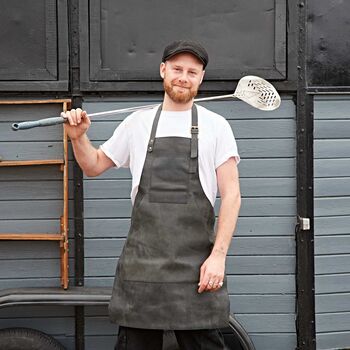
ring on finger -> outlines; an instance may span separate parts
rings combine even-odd
[[[209,281],[208,285],[209,283],[209,286],[213,286],[213,281]]]
[[[221,287],[223,286],[223,281],[222,281],[221,282],[220,281],[218,285],[220,286],[218,287]]]

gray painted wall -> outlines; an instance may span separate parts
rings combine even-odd
[[[350,256],[349,252],[350,242],[350,111],[350,98],[340,96],[336,97],[326,96],[315,99],[315,140],[314,144],[315,208],[315,264],[317,349],[337,349],[350,347]]]
[[[0,167],[0,232],[17,233],[29,232],[44,233],[59,233],[60,226],[59,217],[62,213],[63,207],[63,188],[62,173],[57,165],[45,166]],[[39,128],[26,131],[11,132],[11,123],[52,116],[57,116],[62,109],[62,104],[8,105],[0,105],[0,157],[4,160],[21,160],[63,158],[62,141],[62,125],[43,129]],[[10,241],[0,241],[0,289],[23,287],[60,287],[60,271],[59,242]],[[52,306],[38,307],[26,307],[22,306],[0,309],[0,328],[15,327],[31,327],[53,335],[70,349],[74,349],[74,309],[70,307],[56,307]],[[70,266],[73,267],[74,240],[73,223],[70,219],[70,242]],[[73,284],[73,271],[71,267],[70,278]],[[73,217],[71,201],[69,217]],[[70,178],[72,178],[72,169],[70,169]]]
[[[294,241],[295,207],[295,107],[291,100],[284,100],[280,109],[274,112],[260,112],[240,102],[218,102],[206,104],[209,108],[222,114],[228,119],[234,130],[242,160],[239,166],[243,199],[243,204],[236,233],[230,248],[227,264],[231,310],[250,334],[258,350],[277,349],[294,349],[296,344],[294,320],[295,288],[295,252]],[[117,261],[128,231],[131,207],[129,196],[131,183],[129,170],[112,170],[99,177],[84,180],[85,206],[85,285],[90,286],[111,286]],[[0,231],[22,232],[26,230],[30,231],[47,232],[58,230],[57,214],[62,208],[62,186],[59,171],[53,167],[0,168]],[[0,271],[1,288],[40,286],[59,286],[59,258],[55,243],[35,242],[0,242],[0,257],[2,264]],[[4,159],[42,159],[61,155],[61,127],[54,127],[15,133],[9,130],[12,122],[39,118],[43,116],[57,115],[59,110],[41,106],[11,107],[1,106],[0,153]],[[74,309],[69,307],[20,307],[0,310],[0,327],[19,326],[33,327],[53,335],[69,349],[74,349]],[[117,327],[109,322],[106,307],[86,307],[86,349],[113,349]],[[96,146],[108,138],[125,115],[95,120],[89,132],[90,137]],[[84,103],[84,108],[91,112],[129,106],[131,102],[116,102],[97,101]],[[70,252],[74,253],[73,224],[70,220]],[[215,209],[217,213],[220,199],[218,198]],[[73,217],[71,204],[69,217]]]
[[[284,349],[291,350],[296,347],[295,320],[295,254],[294,231],[296,210],[295,189],[295,106],[291,100],[284,100],[279,110],[272,112],[260,112],[241,102],[215,102],[204,104],[209,108],[222,114],[228,119],[234,130],[242,160],[239,166],[241,180],[243,203],[236,233],[230,248],[227,264],[228,281],[232,312],[250,334],[258,350]],[[130,172],[124,169],[117,170],[113,169],[97,178],[84,178],[85,212],[85,285],[90,286],[112,286],[115,267],[127,234],[130,220],[131,206],[129,197],[131,185]],[[90,349],[89,341],[93,342],[95,348],[113,349],[116,327],[109,323],[105,308],[87,308],[88,315],[86,327],[86,346]],[[95,119],[89,131],[89,137],[96,146],[111,136],[115,128],[126,115],[117,115],[103,119]],[[91,112],[121,108],[137,104],[128,102],[86,101],[83,107]],[[218,199],[215,208],[217,213],[220,199]]]

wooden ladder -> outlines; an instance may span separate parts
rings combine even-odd
[[[0,160],[0,167],[33,166],[52,165],[59,166],[63,174],[63,212],[60,218],[60,233],[34,233],[30,232],[18,233],[0,233],[0,240],[4,240],[21,241],[25,240],[32,241],[59,241],[60,253],[61,287],[67,290],[69,282],[68,274],[69,270],[68,257],[68,139],[65,131],[63,128],[63,159],[26,160],[17,160]],[[30,104],[53,103],[62,103],[64,112],[70,107],[71,100],[65,99],[58,99],[56,100],[44,100],[4,101],[0,101],[0,104],[7,104],[11,105],[16,104]]]

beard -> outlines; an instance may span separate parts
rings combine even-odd
[[[198,92],[198,88],[188,87],[174,80],[170,82],[165,78],[164,78],[163,82],[163,86],[165,91],[172,101],[176,102],[177,103],[185,104],[192,100],[197,94]],[[182,88],[186,90],[181,92],[175,90],[177,86]]]

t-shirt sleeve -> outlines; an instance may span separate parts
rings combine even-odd
[[[108,157],[115,163],[117,168],[124,167],[126,168],[129,167],[130,159],[130,151],[128,126],[129,122],[129,116],[116,128],[112,136],[104,143],[99,147],[105,154]]]
[[[215,163],[215,168],[217,168],[229,159],[229,158],[234,157],[237,164],[240,162],[240,158],[235,138],[231,126],[224,118],[220,124],[218,131],[216,144]]]

